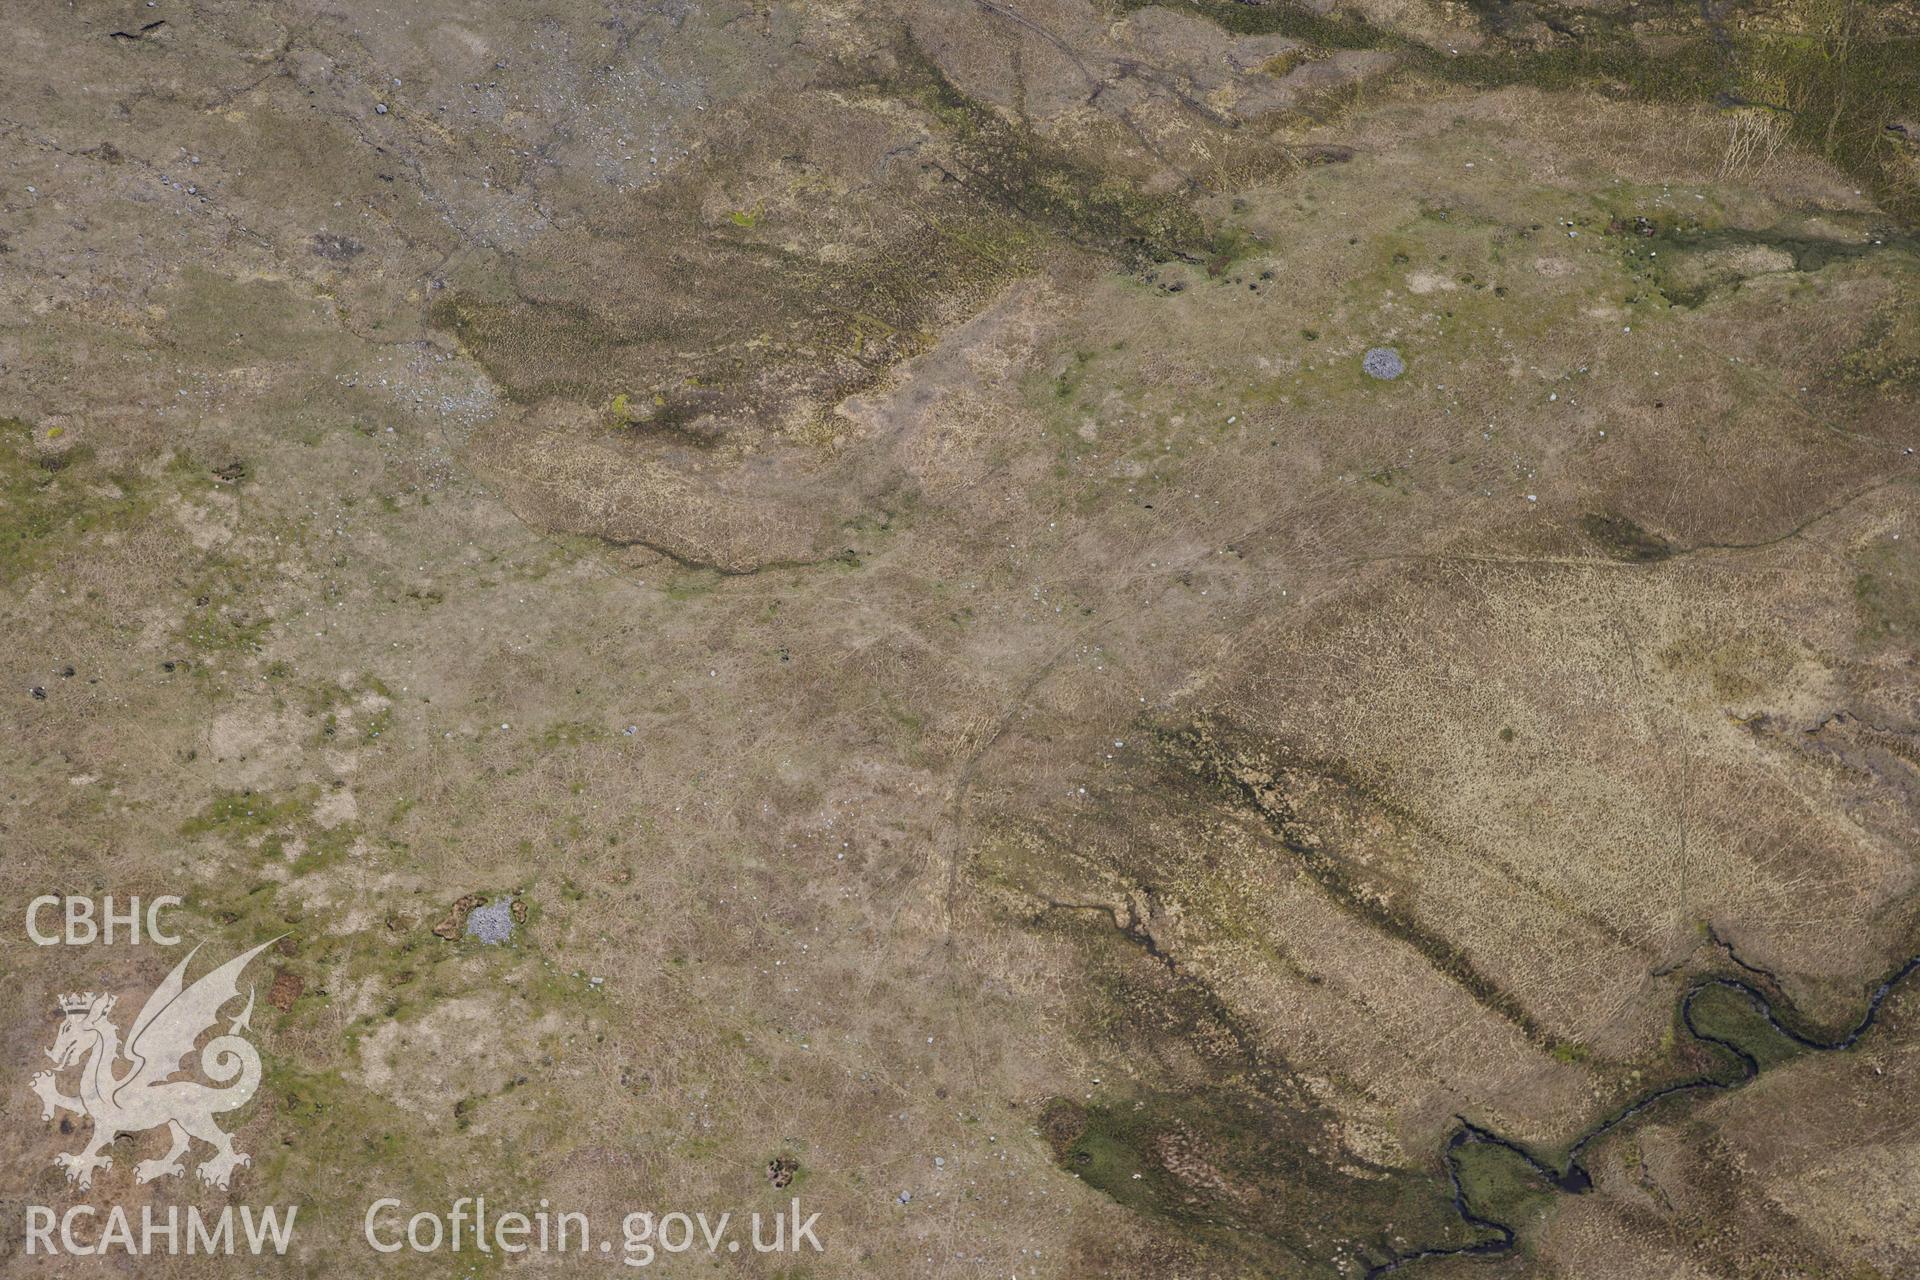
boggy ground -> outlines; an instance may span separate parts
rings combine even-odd
[[[303,1205],[301,1247],[272,1273],[328,1276],[373,1265],[356,1225],[376,1193],[436,1207],[463,1193],[584,1208],[817,1209],[829,1250],[790,1275],[1356,1276],[1402,1252],[1479,1238],[1454,1212],[1440,1150],[1458,1114],[1554,1158],[1592,1124],[1659,1084],[1726,1067],[1677,1022],[1680,993],[1705,974],[1743,975],[1814,1029],[1843,1029],[1914,942],[1920,266],[1913,238],[1914,16],[1900,5],[1648,6],[939,3],[180,6],[164,1],[9,11],[0,107],[0,556],[6,665],[5,1200],[69,1203],[53,1154],[76,1146],[26,1090],[67,989],[113,988],[134,1008],[171,953],[33,948],[16,924],[36,893],[184,894],[183,927],[214,956],[280,935],[253,1020],[269,1077],[235,1132],[254,1159],[228,1192],[131,1182],[158,1135],[128,1140],[96,1196]],[[1914,1270],[1911,1001],[1898,994],[1856,1051],[1792,1053],[1740,1009],[1704,1010],[1766,1064],[1746,1089],[1661,1106],[1586,1151],[1594,1191],[1558,1195],[1495,1150],[1469,1154],[1469,1203],[1520,1231],[1513,1256],[1418,1264],[1435,1276],[1896,1276]],[[459,899],[512,895],[524,906],[514,942],[489,949],[444,926]],[[1404,356],[1397,382],[1362,375],[1372,346]],[[441,1275],[447,1260],[399,1258],[384,1273]]]

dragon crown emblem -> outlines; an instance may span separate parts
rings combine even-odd
[[[48,1056],[55,1068],[35,1074],[30,1086],[42,1102],[42,1120],[51,1120],[57,1111],[74,1112],[92,1123],[92,1136],[82,1151],[55,1156],[70,1182],[83,1192],[91,1187],[95,1172],[113,1166],[106,1151],[118,1136],[166,1126],[172,1143],[165,1156],[136,1163],[136,1182],[184,1174],[182,1159],[194,1138],[214,1147],[214,1154],[197,1165],[197,1177],[214,1187],[228,1188],[234,1169],[252,1163],[212,1117],[244,1105],[255,1094],[263,1074],[258,1050],[240,1033],[247,1031],[255,1000],[249,986],[245,1006],[229,1021],[226,1031],[200,1044],[203,1034],[216,1028],[222,1009],[240,996],[239,974],[276,939],[239,955],[188,985],[184,975],[199,947],[189,952],[149,996],[123,1038],[109,1016],[118,1001],[114,996],[92,992],[62,994],[57,1002],[64,1019]],[[215,1083],[175,1078],[197,1047],[198,1071]],[[76,1094],[61,1093],[58,1075],[76,1067],[80,1073]]]

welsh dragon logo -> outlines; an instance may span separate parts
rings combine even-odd
[[[222,1033],[199,1049],[199,1071],[216,1084],[175,1078],[202,1035],[216,1026],[221,1008],[239,997],[238,978],[246,966],[272,941],[241,954],[188,986],[183,978],[196,946],[152,993],[130,1027],[124,1046],[110,1015],[117,1001],[113,996],[93,993],[64,995],[58,1005],[65,1016],[49,1055],[56,1069],[35,1074],[30,1086],[43,1102],[43,1120],[62,1110],[84,1116],[92,1125],[92,1138],[80,1152],[59,1154],[55,1160],[78,1190],[89,1190],[96,1170],[112,1168],[112,1157],[102,1153],[119,1136],[167,1126],[172,1146],[163,1157],[137,1162],[134,1175],[140,1184],[185,1173],[181,1160],[194,1138],[212,1146],[216,1152],[197,1166],[197,1177],[216,1188],[228,1188],[234,1168],[252,1163],[249,1156],[235,1150],[230,1135],[214,1123],[214,1116],[243,1106],[254,1094],[263,1075],[258,1051],[239,1033],[248,1029],[254,1001],[249,987],[246,1005]],[[79,1065],[78,1096],[60,1093],[57,1074]]]

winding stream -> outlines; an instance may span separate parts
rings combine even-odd
[[[1777,1032],[1804,1049],[1822,1052],[1850,1049],[1876,1023],[1881,1007],[1894,988],[1920,967],[1920,955],[1916,955],[1877,986],[1858,1025],[1837,1040],[1825,1041],[1807,1035],[1781,1021],[1770,998],[1744,980],[1723,977],[1701,980],[1688,989],[1681,1002],[1682,1024],[1697,1041],[1724,1049],[1738,1061],[1742,1071],[1736,1079],[1707,1075],[1657,1088],[1586,1131],[1569,1148],[1565,1168],[1556,1169],[1516,1142],[1461,1118],[1443,1150],[1455,1212],[1468,1227],[1493,1234],[1464,1245],[1426,1248],[1392,1257],[1367,1269],[1366,1280],[1372,1280],[1424,1260],[1447,1257],[1500,1255],[1514,1249],[1517,1236],[1513,1225],[1477,1214],[1468,1203],[1456,1154],[1462,1147],[1477,1143],[1495,1145],[1513,1153],[1562,1193],[1583,1194],[1592,1188],[1592,1177],[1580,1159],[1582,1151],[1591,1143],[1663,1099],[1685,1093],[1736,1089],[1758,1076],[1759,1060],[1731,1040],[1702,1031],[1694,1020],[1693,1007],[1698,995],[1716,987],[1741,994]]]

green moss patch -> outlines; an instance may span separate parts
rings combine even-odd
[[[1299,1114],[1265,1099],[1230,1089],[1204,1093],[1124,1093],[1084,1102],[1055,1097],[1042,1108],[1039,1128],[1059,1166],[1138,1214],[1178,1228],[1180,1239],[1224,1274],[1251,1272],[1309,1276],[1338,1275],[1337,1238],[1383,1245],[1370,1239],[1389,1222],[1397,1234],[1412,1222],[1437,1235],[1447,1234],[1444,1203],[1430,1179],[1378,1170],[1363,1178],[1341,1171],[1316,1152]]]
[[[1323,49],[1361,49],[1387,47],[1400,43],[1394,36],[1357,19],[1335,13],[1321,14],[1303,4],[1292,3],[1287,0],[1118,0],[1118,8],[1126,13],[1155,6],[1204,18],[1237,35],[1279,35],[1298,39]]]
[[[46,566],[64,550],[79,545],[90,533],[127,530],[145,518],[153,506],[153,486],[146,478],[132,471],[110,471],[101,467],[84,444],[54,449],[36,449],[34,429],[18,418],[0,418],[0,583],[12,583]]]
[[[1452,1156],[1468,1208],[1480,1217],[1518,1227],[1546,1212],[1554,1199],[1554,1190],[1541,1174],[1516,1153],[1496,1143],[1467,1142],[1454,1149]]]
[[[1762,1072],[1800,1055],[1804,1049],[1772,1025],[1758,1006],[1739,990],[1721,986],[1703,987],[1692,999],[1689,1008],[1693,1025],[1703,1037],[1732,1044],[1755,1060]]]

